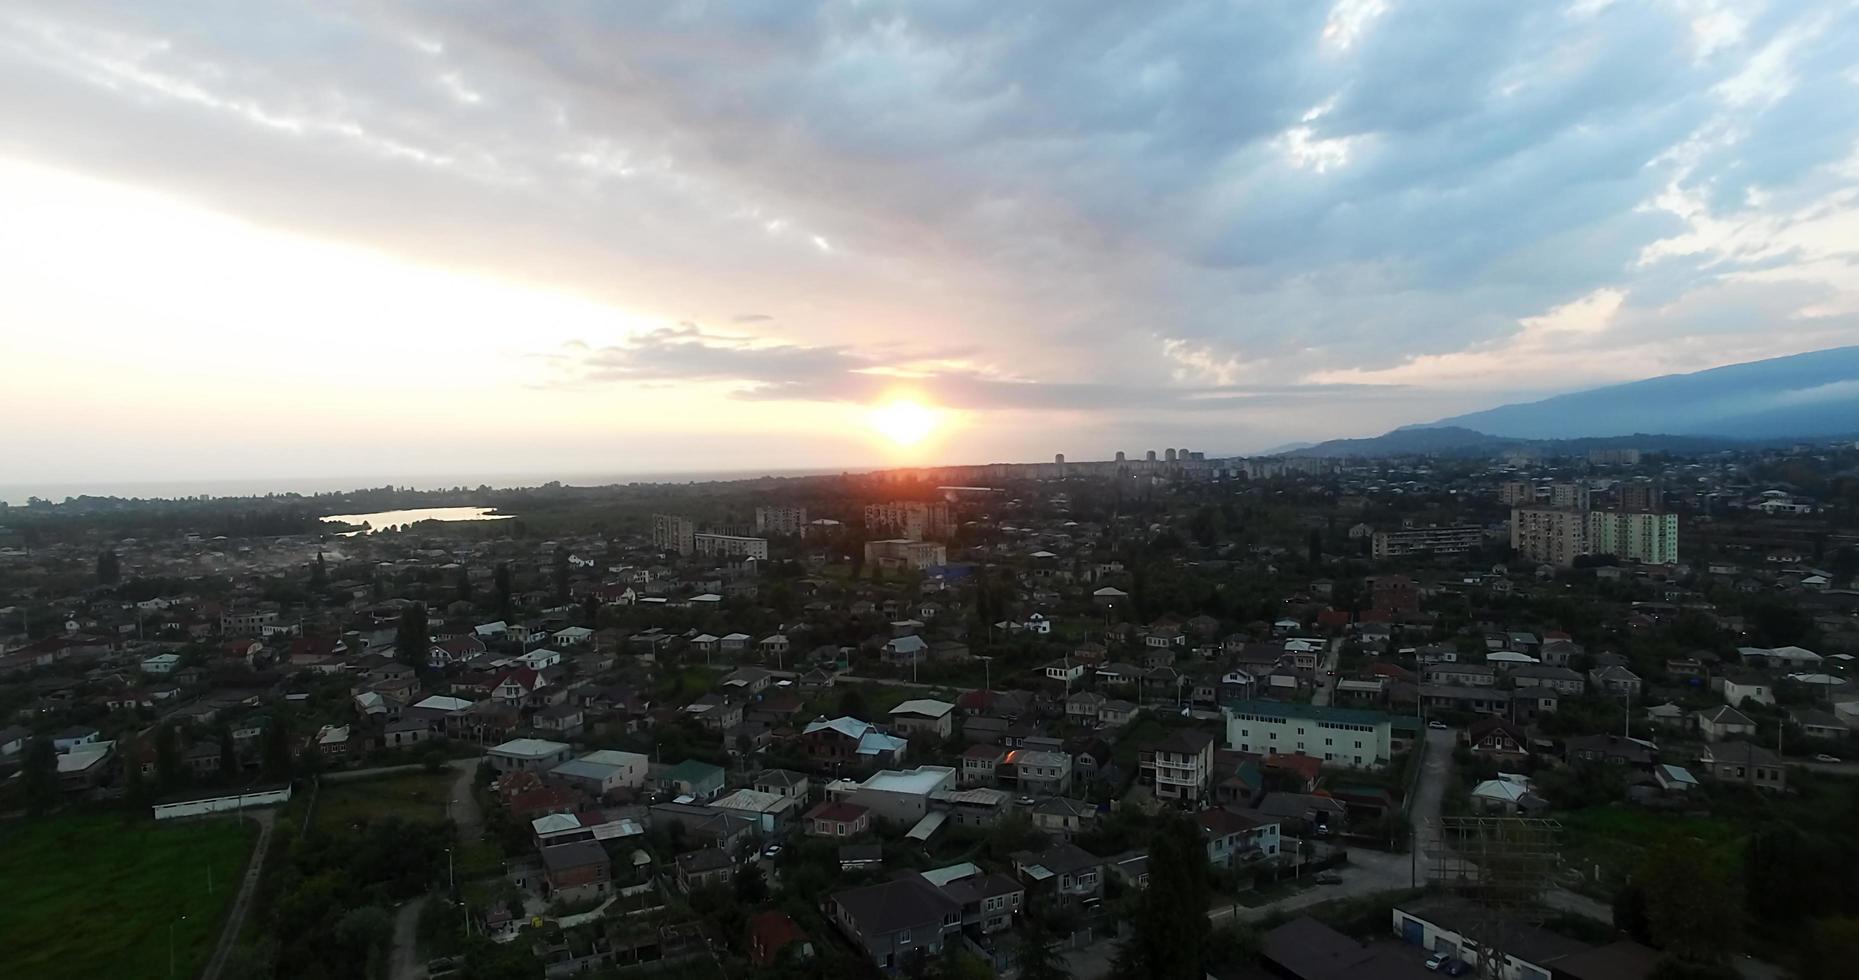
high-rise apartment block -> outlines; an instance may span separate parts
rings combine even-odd
[[[1678,519],[1676,514],[1617,511],[1591,511],[1586,516],[1587,545],[1591,553],[1611,555],[1644,564],[1675,564],[1678,559]]]
[[[1590,506],[1590,493],[1588,487],[1582,483],[1558,482],[1550,485],[1550,490],[1548,503],[1550,507],[1580,510],[1587,510]]]
[[[713,533],[695,533],[693,537],[693,546],[695,554],[711,557],[741,557],[763,560],[768,559],[768,543],[765,538]]]
[[[683,555],[691,554],[694,550],[695,523],[687,518],[675,515],[657,514],[653,516],[652,539],[653,547],[661,551],[668,551]]]
[[[887,503],[867,505],[864,509],[865,524],[868,530],[877,533],[893,534],[906,540],[920,540],[947,536],[953,528],[948,505],[942,502],[898,501]]]
[[[1501,504],[1509,506],[1529,506],[1534,504],[1536,499],[1536,488],[1533,482],[1526,481],[1507,481],[1499,485],[1498,497]]]
[[[1511,520],[1511,546],[1517,554],[1530,560],[1562,567],[1571,566],[1577,557],[1588,553],[1586,511],[1570,509],[1529,507],[1513,509]]]
[[[1632,513],[1660,513],[1665,509],[1662,488],[1657,484],[1647,481],[1635,481],[1621,484],[1618,489],[1619,510]]]
[[[755,514],[755,525],[757,533],[766,534],[798,536],[804,532],[808,519],[807,510],[802,506],[757,506]]]

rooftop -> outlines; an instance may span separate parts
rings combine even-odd
[[[502,743],[489,750],[494,754],[524,758],[543,758],[555,753],[568,751],[572,747],[564,743],[532,738],[517,738]]]

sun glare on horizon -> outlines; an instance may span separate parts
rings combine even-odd
[[[899,447],[914,446],[934,432],[941,420],[939,412],[917,401],[909,399],[893,399],[873,407],[867,412],[866,421],[871,428]]]

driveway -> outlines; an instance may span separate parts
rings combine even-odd
[[[217,980],[231,951],[236,945],[249,913],[256,884],[262,872],[272,833],[275,811],[266,809],[251,811],[245,814],[259,824],[259,835],[253,852],[213,954],[202,974],[203,980]]]
[[[396,915],[389,967],[389,980],[422,980],[426,975],[425,965],[417,954],[417,923],[424,905],[431,899],[431,895],[422,895],[404,904]],[[472,791],[475,777],[481,758],[450,760],[447,765],[458,773],[452,784],[448,813],[458,829],[457,846],[480,839],[482,832],[482,812]]]

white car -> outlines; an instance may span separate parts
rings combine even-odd
[[[1814,760],[1821,763],[1836,764],[1842,761],[1839,757],[1824,753],[1821,753],[1814,756]]]
[[[1438,971],[1445,962],[1447,958],[1446,954],[1436,953],[1429,957],[1425,963],[1426,970],[1434,971]]]
[[[1448,730],[1449,726],[1443,722],[1436,720],[1428,722],[1428,728],[1435,730]]]

